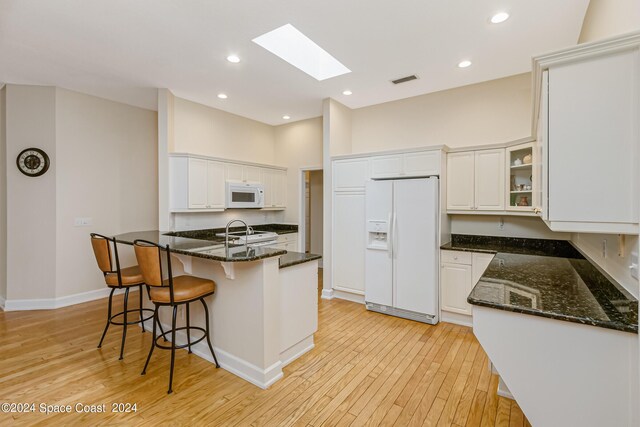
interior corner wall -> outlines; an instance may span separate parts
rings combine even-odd
[[[12,85],[6,85],[6,116],[7,218],[7,257],[7,300],[55,298],[56,262],[56,176],[58,169],[56,147],[56,119],[55,104],[56,92],[55,87]],[[31,147],[43,149],[52,161],[48,173],[38,177],[28,177],[19,172],[15,164],[15,159],[22,150]]]
[[[531,136],[531,73],[526,73],[489,81],[352,110],[352,153],[360,153],[420,147],[443,144],[454,147],[501,143]]]
[[[275,131],[273,126],[180,98],[174,97],[174,146],[172,151],[196,154],[227,159],[267,164],[275,164]]]
[[[6,88],[4,85],[0,90],[0,182],[0,307],[3,307],[3,302],[6,298],[6,284],[7,273],[6,254],[7,244],[6,240],[7,234],[7,205],[6,201],[7,179],[7,170],[8,166],[6,152],[6,122],[5,118],[6,92]]]
[[[300,200],[302,179],[301,168],[322,168],[322,129],[323,125],[322,117],[318,117],[275,127],[275,151],[276,163],[288,168],[287,173],[287,208],[284,214],[283,222],[300,225],[304,219],[300,219]]]
[[[55,256],[57,260],[56,277],[56,298],[103,288],[104,280],[97,267],[89,241],[89,232],[111,235],[136,230],[156,229],[158,224],[157,137],[157,112],[62,89],[56,89],[56,206],[57,232]],[[120,245],[122,266],[135,264],[130,248]],[[93,224],[89,227],[74,227],[75,217],[91,217]]]
[[[329,108],[330,120],[329,124],[330,140],[329,154],[332,156],[352,154],[353,150],[352,137],[352,131],[353,123],[352,119],[353,111],[337,101],[329,98]]]
[[[594,41],[613,36],[639,30],[640,28],[640,1],[636,0],[590,0],[589,5],[586,12],[578,42],[582,43]]]

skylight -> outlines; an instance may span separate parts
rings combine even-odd
[[[297,29],[292,24],[287,24],[262,35],[252,40],[252,41],[309,75],[320,81],[348,73],[352,72],[336,59]]]

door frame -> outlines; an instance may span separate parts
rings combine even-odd
[[[305,172],[323,171],[323,166],[308,166],[306,167],[300,167],[298,174],[298,197],[299,195],[298,210],[299,219],[298,228],[298,248],[300,252],[305,252],[306,237],[305,208]]]

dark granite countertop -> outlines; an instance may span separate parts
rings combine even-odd
[[[226,238],[215,235],[226,231],[225,228],[215,228],[213,229],[208,229],[184,231],[172,232],[167,232],[166,235],[169,236],[205,240],[216,242],[224,242]],[[262,224],[260,225],[249,225],[256,231],[263,231],[274,232],[278,234],[283,234],[298,233],[298,225],[282,224]],[[240,231],[244,231],[244,227],[239,226],[237,227],[231,227],[229,230],[235,232]]]
[[[618,284],[606,276],[568,242],[552,240],[453,235],[451,244],[442,245],[441,249],[492,253],[496,254],[483,275],[473,289],[468,298],[470,304],[584,324],[628,332],[638,333],[638,301],[630,295]]]
[[[288,251],[285,255],[280,256],[280,268],[284,268],[296,265],[315,260],[322,258],[322,256],[317,254],[294,252]]]
[[[172,252],[185,255],[225,262],[253,261],[257,260],[286,254],[287,250],[265,247],[245,248],[245,245],[230,245],[228,254],[224,246],[224,240],[206,240],[167,235],[155,230],[126,233],[114,236],[119,243],[132,244],[135,239],[143,239],[164,246],[169,245]]]

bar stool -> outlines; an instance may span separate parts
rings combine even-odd
[[[173,277],[171,265],[171,251],[169,245],[163,246],[144,240],[139,239],[134,241],[134,249],[145,283],[150,286],[150,299],[155,304],[153,330],[153,341],[141,375],[145,375],[147,368],[155,347],[171,351],[171,358],[168,394],[172,393],[172,384],[176,349],[188,348],[188,352],[191,353],[191,347],[206,338],[217,369],[219,365],[212,346],[209,331],[209,311],[204,298],[214,294],[216,285],[214,281],[193,276],[185,275]],[[159,308],[165,306],[173,307],[171,330],[156,336],[156,323],[159,324],[158,315]],[[190,326],[190,303],[198,300],[203,304],[205,316],[205,328]],[[186,305],[186,326],[176,328],[177,310],[180,305]],[[176,331],[185,330],[187,337],[187,344],[176,346]],[[166,252],[167,279],[163,279],[161,250]],[[171,333],[171,346],[162,345],[157,341]],[[191,330],[197,330],[203,332],[203,336],[192,342],[191,337]]]
[[[119,325],[123,326],[121,347],[119,360],[123,359],[125,340],[126,340],[127,326],[140,323],[142,324],[142,331],[145,332],[144,321],[148,320],[153,318],[153,310],[149,309],[144,309],[142,305],[142,289],[145,284],[138,265],[124,268],[120,267],[118,252],[115,238],[111,238],[95,233],[91,233],[91,243],[98,266],[103,273],[106,285],[112,290],[109,295],[108,314],[108,319],[101,338],[97,348],[101,348],[104,339],[110,325]],[[112,301],[113,295],[116,289],[123,289],[125,290],[123,311],[112,315]],[[130,289],[135,286],[139,287],[140,304],[138,309],[128,309],[128,298]],[[128,321],[128,313],[139,312],[139,320]],[[152,312],[148,317],[143,318],[143,312]],[[122,322],[114,320],[122,315]],[[111,246],[113,245],[113,257],[112,259]],[[115,260],[115,270],[114,268],[112,260]]]

